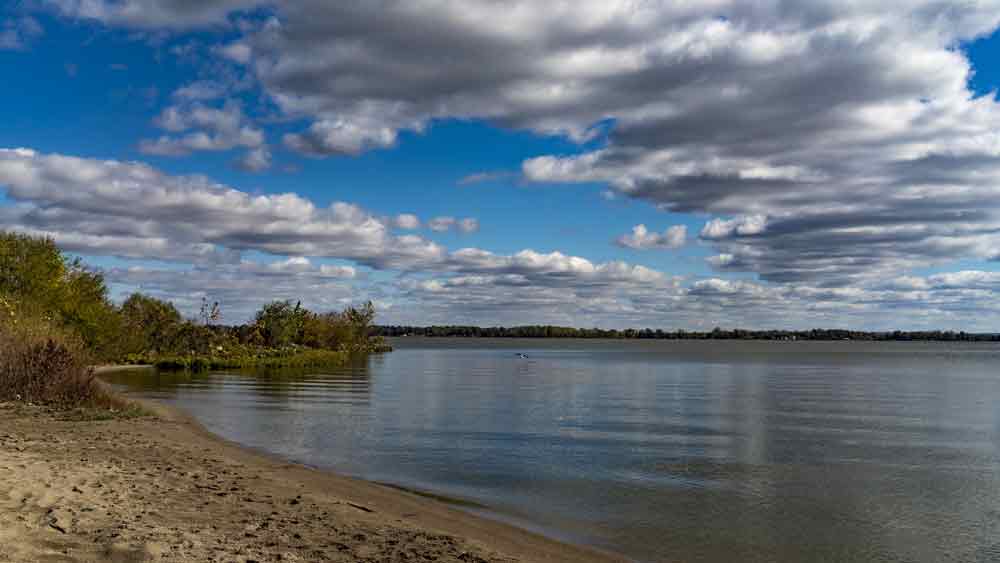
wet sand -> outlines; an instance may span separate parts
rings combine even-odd
[[[624,561],[586,548],[568,545],[501,523],[471,515],[442,502],[392,488],[288,463],[245,449],[214,436],[184,414],[155,403],[143,402],[156,416],[90,422],[38,407],[0,403],[0,562],[119,561],[301,561],[588,562]]]

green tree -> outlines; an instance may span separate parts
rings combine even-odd
[[[62,301],[68,269],[67,261],[51,238],[36,238],[21,234],[0,232],[0,294],[4,294],[17,301],[36,304],[45,310],[54,311]]]
[[[255,322],[264,340],[265,345],[278,348],[300,343],[303,329],[308,312],[301,307],[301,302],[293,305],[291,301],[275,301],[266,305],[256,314]]]
[[[129,351],[138,352],[172,350],[180,327],[183,321],[180,313],[173,304],[139,293],[132,293],[121,306],[121,316]]]
[[[108,291],[102,274],[87,269],[79,258],[69,258],[61,252],[52,239],[33,237],[23,234],[0,232],[0,295],[4,295],[17,306],[72,332],[81,338],[86,346],[102,358],[108,358],[117,353],[120,333],[120,321],[116,309],[108,297]]]

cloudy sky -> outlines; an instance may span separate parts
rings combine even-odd
[[[45,235],[105,272],[117,299],[134,289],[173,300],[190,313],[203,296],[220,301],[228,322],[244,321],[263,301],[292,298],[320,311],[372,299],[383,323],[558,324],[578,326],[680,328],[946,328],[1000,332],[1000,33],[1000,0],[795,1],[539,0],[272,0],[12,0],[0,7],[0,228]]]

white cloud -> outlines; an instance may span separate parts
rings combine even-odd
[[[154,121],[162,129],[178,135],[164,135],[154,140],[147,139],[140,142],[139,148],[142,153],[164,156],[183,156],[195,151],[222,151],[240,147],[259,149],[264,145],[264,133],[249,123],[238,102],[229,99],[221,108],[214,108],[196,102],[189,107],[173,106],[166,107]],[[263,157],[266,151],[256,153],[255,157]],[[262,158],[257,158],[257,163],[263,162]]]
[[[427,226],[431,231],[438,232],[445,232],[453,230],[466,234],[478,231],[480,226],[478,220],[474,218],[467,218],[459,219],[449,216],[440,216],[432,219],[427,222]]]
[[[245,43],[237,41],[223,46],[219,48],[220,53],[226,58],[234,62],[245,65],[249,63],[252,55],[252,49]]]
[[[252,261],[242,261],[237,269],[240,273],[264,276],[274,276],[325,279],[351,279],[357,277],[358,273],[355,267],[323,264],[316,267],[307,257],[291,257],[284,260],[263,264]]]
[[[662,233],[651,233],[643,223],[633,227],[631,235],[622,235],[615,242],[620,246],[639,250],[654,249],[676,249],[685,245],[687,236],[687,227],[683,225],[678,225],[670,227]]]
[[[173,93],[174,98],[184,101],[200,101],[216,99],[226,96],[227,89],[223,84],[210,80],[200,80],[188,84],[180,88]],[[178,112],[176,108],[167,111]]]
[[[250,150],[236,162],[238,168],[248,172],[261,172],[270,168],[272,155],[268,147],[263,145]]]
[[[428,222],[428,228],[435,232],[445,232],[453,228],[456,223],[456,219],[454,217],[443,216],[439,217],[435,217]]]
[[[967,88],[972,66],[956,45],[992,32],[1000,22],[1000,0],[955,5],[934,0],[899,0],[878,3],[821,1],[805,3],[772,2],[752,7],[736,0],[684,3],[605,0],[495,2],[491,0],[336,3],[314,0],[268,2],[209,0],[195,6],[173,0],[61,1],[62,12],[115,25],[179,28],[223,22],[235,11],[265,5],[274,13],[225,40],[223,56],[244,62],[262,91],[285,116],[312,121],[304,131],[285,134],[284,145],[309,156],[349,155],[396,146],[401,131],[422,131],[439,119],[474,119],[579,141],[607,137],[600,149],[570,156],[542,155],[522,163],[524,177],[535,182],[601,182],[620,194],[671,210],[715,216],[701,237],[733,258],[728,267],[754,273],[769,281],[818,280],[841,284],[870,275],[897,276],[914,267],[936,266],[958,258],[991,259],[999,255],[1000,201],[1000,104],[990,96],[974,97]],[[151,143],[146,149],[165,154],[220,144],[206,133]]]
[[[380,267],[439,259],[445,250],[418,237],[392,237],[386,223],[354,205],[338,202],[324,209],[295,194],[283,194],[254,196],[197,176],[169,176],[145,164],[87,159],[52,154],[48,155],[25,149],[0,149],[0,182],[15,205],[2,210],[3,227],[50,232],[58,242],[71,240],[75,251],[97,254],[189,260],[192,245],[235,251],[256,250],[280,255],[338,257]]]
[[[368,293],[363,283],[359,284],[352,267],[328,265],[313,265],[301,257],[287,260],[267,263],[245,261],[230,265],[197,266],[186,270],[162,269],[147,266],[117,267],[106,271],[106,278],[115,287],[125,288],[122,294],[126,294],[138,286],[142,292],[173,302],[186,314],[192,316],[197,312],[203,297],[220,303],[224,321],[237,323],[249,319],[260,306],[275,299],[287,299],[299,301],[308,308],[319,311],[334,310],[365,300]]]
[[[736,236],[750,236],[762,234],[766,230],[767,224],[767,217],[760,215],[753,215],[749,216],[744,216],[728,220],[724,220],[716,218],[706,223],[700,234],[701,238],[711,240],[716,240],[730,238]]]
[[[472,233],[478,231],[480,227],[479,221],[474,218],[465,218],[460,220],[457,224],[457,228],[460,232],[465,233]]]
[[[179,30],[225,24],[228,16],[233,11],[247,9],[263,3],[258,0],[201,0],[194,2],[183,0],[42,0],[43,3],[51,5],[64,15],[75,18],[96,20],[111,24],[143,29],[165,28]]]
[[[401,229],[412,230],[418,229],[421,227],[421,223],[418,217],[413,214],[399,214],[394,219],[395,226]]]
[[[312,156],[320,156],[332,154],[357,155],[374,148],[387,148],[396,145],[397,133],[391,128],[371,123],[361,123],[342,120],[323,120],[314,122],[307,132],[299,134],[286,134],[283,139],[286,146],[295,151]]]
[[[0,228],[51,236],[69,251],[147,260],[152,257],[192,264],[185,270],[138,267],[113,268],[107,278],[120,290],[141,286],[192,311],[203,294],[223,302],[232,321],[240,321],[262,303],[273,298],[300,298],[312,308],[330,309],[366,299],[380,299],[386,322],[551,322],[580,325],[710,328],[714,325],[752,327],[864,326],[871,328],[935,328],[952,326],[969,330],[994,326],[1000,319],[1000,273],[968,270],[897,281],[889,286],[834,288],[797,283],[770,285],[742,280],[711,279],[686,281],[643,266],[617,262],[600,263],[554,251],[524,250],[507,256],[472,247],[450,251],[415,235],[392,236],[389,222],[348,203],[338,203],[322,209],[294,194],[253,196],[199,177],[171,177],[143,164],[45,155],[26,149],[0,150],[0,183],[12,205],[0,207]],[[406,272],[388,284],[368,282],[361,267]],[[282,257],[268,262],[246,261],[240,253],[253,250]],[[341,259],[330,264],[323,257]]]
[[[366,212],[310,210],[305,221],[279,228],[266,216],[261,231],[236,227],[242,207],[220,213],[222,229],[200,208],[186,227],[168,229],[157,222],[165,210],[142,208],[149,216],[129,216],[72,174],[51,181],[56,171],[2,161],[7,181],[23,173],[47,176],[31,186],[53,185],[4,210],[5,224],[59,231],[81,248],[129,249],[131,255],[158,248],[183,257],[249,248],[301,256],[337,256],[372,266],[406,269],[431,278],[401,289],[443,316],[460,305],[471,311],[524,310],[557,319],[562,314],[624,321],[655,317],[710,322],[743,318],[761,323],[837,321],[836,309],[875,323],[885,322],[885,311],[927,299],[920,318],[956,319],[972,305],[994,312],[986,298],[993,290],[980,274],[955,273],[952,279],[908,276],[917,268],[1000,258],[1000,106],[992,96],[974,97],[967,85],[973,69],[958,45],[994,31],[1000,21],[1000,1],[953,3],[932,0],[771,2],[749,4],[735,0],[679,3],[622,0],[353,2],[220,0],[50,0],[65,15],[135,28],[176,30],[227,24],[236,11],[262,6],[274,13],[251,26],[230,27],[216,54],[239,64],[281,116],[309,124],[283,138],[286,147],[310,156],[353,155],[397,145],[401,131],[423,131],[438,120],[485,120],[496,126],[598,142],[582,154],[540,155],[523,163],[522,176],[537,183],[605,183],[615,194],[674,211],[710,217],[699,237],[714,250],[707,263],[720,270],[752,273],[772,285],[724,280],[652,290],[640,284],[599,291],[583,263],[532,280],[527,262],[573,263],[544,254],[501,257],[477,250],[451,252],[418,236],[392,237],[390,220],[368,216],[378,227],[364,228]],[[165,154],[224,147],[263,148],[252,131],[193,123],[191,108],[164,111],[160,122],[171,135],[147,143],[146,149]],[[70,197],[68,187],[93,197],[120,218],[113,233],[98,225],[99,212]],[[364,232],[354,247],[331,234],[331,224],[347,225],[342,234]],[[621,239],[640,246],[650,237],[669,238],[643,229]],[[104,182],[117,182],[129,163],[114,163]],[[192,180],[157,179],[172,186]],[[795,317],[793,306],[813,316]]]

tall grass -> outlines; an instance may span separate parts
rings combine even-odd
[[[351,354],[346,350],[296,349],[266,349],[260,348],[251,352],[208,355],[148,355],[136,354],[127,356],[124,360],[126,364],[141,365],[151,365],[161,370],[186,370],[196,372],[227,369],[264,368],[297,368],[342,366],[350,360]]]

